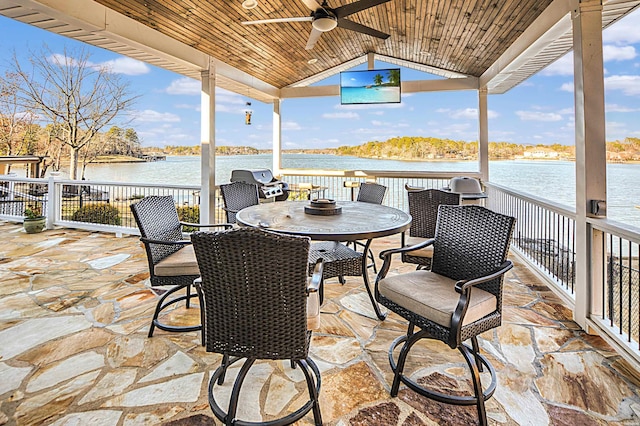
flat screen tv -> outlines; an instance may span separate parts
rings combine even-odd
[[[345,105],[354,104],[368,104],[401,103],[400,68],[396,69],[363,70],[355,71],[345,71],[340,73],[340,90],[341,104]]]

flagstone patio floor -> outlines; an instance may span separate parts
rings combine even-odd
[[[198,332],[172,333],[157,330],[151,339],[146,334],[158,295],[149,285],[146,257],[137,237],[66,229],[48,230],[39,234],[25,234],[20,224],[0,223],[0,424],[19,425],[185,425],[220,424],[211,413],[207,398],[208,379],[222,357],[205,351]],[[506,277],[504,325],[481,336],[481,348],[497,369],[499,381],[495,396],[486,404],[491,425],[640,425],[640,375],[599,337],[587,335],[571,320],[571,311],[513,255],[516,266]],[[396,399],[388,396],[392,377],[387,352],[391,342],[406,329],[403,320],[392,314],[384,321],[376,320],[359,277],[348,277],[344,287],[335,279],[327,281],[320,329],[314,332],[310,353],[322,371],[321,410],[325,425],[395,425],[476,424],[474,407],[455,407],[428,400],[403,387]],[[301,372],[289,368],[288,362],[261,362],[255,366],[240,405],[239,417],[250,420],[267,420],[300,407],[307,395]],[[462,357],[441,343],[422,344],[407,368],[415,368],[418,376],[436,386],[469,389]],[[179,307],[167,314],[169,320],[184,323],[199,321],[199,309]],[[399,245],[399,235],[375,241],[374,251]],[[413,266],[394,263],[391,273],[413,270]],[[219,398],[228,397],[230,379],[226,381]],[[313,424],[310,413],[299,424]]]

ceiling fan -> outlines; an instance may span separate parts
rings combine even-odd
[[[344,18],[350,15],[387,2],[391,0],[360,0],[335,8],[328,7],[326,0],[321,5],[314,0],[301,0],[311,11],[310,16],[304,17],[296,17],[271,19],[241,22],[245,25],[250,25],[270,23],[312,21],[312,29],[307,42],[305,49],[308,50],[312,49],[323,32],[327,32],[337,27],[351,30],[383,39],[387,39],[390,35],[374,29]]]

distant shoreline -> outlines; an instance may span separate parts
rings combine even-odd
[[[405,158],[399,157],[364,157],[354,156],[352,157],[383,161],[387,160],[392,161],[421,162],[470,162],[479,161],[476,159],[438,158],[428,159]],[[142,163],[147,161],[145,159],[134,157],[113,155],[109,156],[100,157],[91,162],[92,164],[125,163]],[[575,158],[529,158],[519,157],[517,158],[508,158],[490,159],[490,161],[517,161],[521,160],[528,161],[551,161],[549,162],[562,161],[575,162]],[[303,150],[283,150],[283,154],[320,155],[329,155],[342,156],[335,153],[327,153],[326,150],[311,150],[311,152],[307,152]],[[216,156],[234,156],[257,155],[271,154],[273,150],[259,150],[259,153],[216,153]],[[635,160],[615,161],[607,161],[607,164],[640,164],[640,161]],[[166,154],[167,156],[184,157],[199,157],[199,155],[191,154]]]

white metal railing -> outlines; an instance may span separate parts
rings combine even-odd
[[[558,295],[572,308],[575,302],[575,261],[576,257],[575,242],[575,212],[567,207],[534,196],[511,190],[503,186],[487,183],[486,190],[488,195],[487,206],[491,209],[517,218],[515,226],[512,247],[524,260],[544,275]]]
[[[591,314],[589,318],[589,326],[594,329],[627,358],[631,358],[640,364],[640,259],[639,255],[640,239],[640,229],[610,220],[590,218],[588,221],[593,233],[595,250],[591,260],[594,278],[594,284],[591,290]]]

